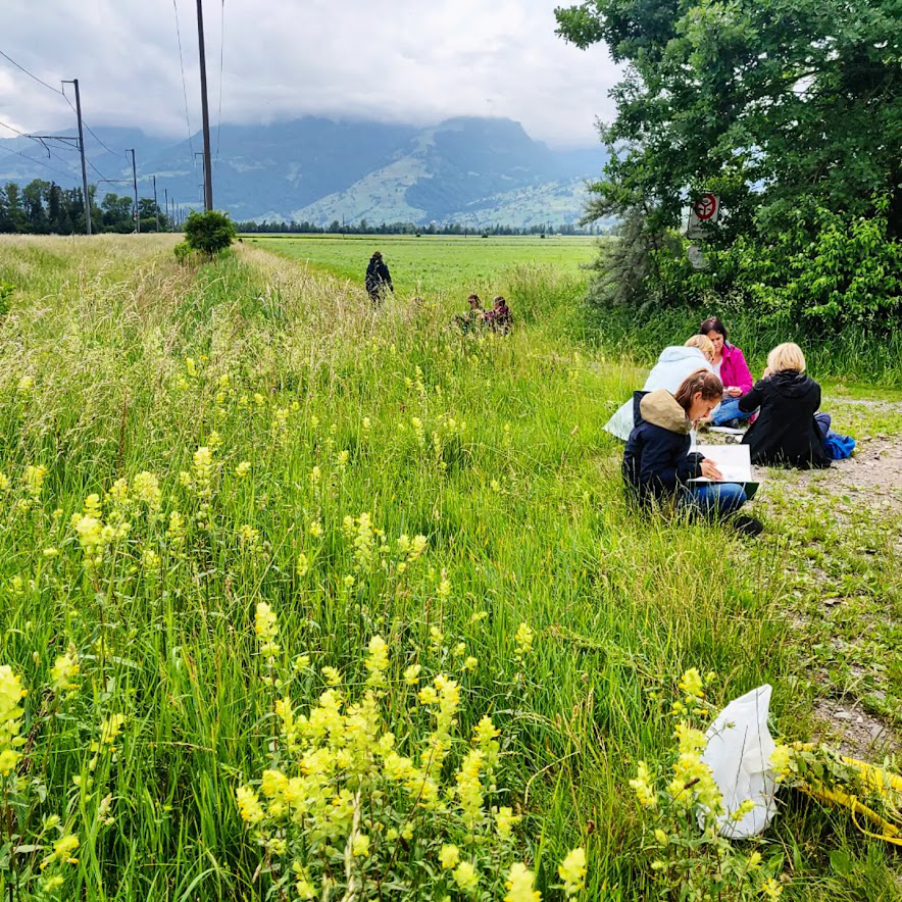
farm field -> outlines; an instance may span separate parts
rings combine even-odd
[[[578,277],[581,265],[588,265],[595,259],[598,239],[579,236],[552,236],[542,239],[537,236],[462,237],[450,236],[384,236],[350,235],[342,237],[323,235],[274,237],[254,235],[244,237],[245,242],[267,249],[331,274],[357,282],[361,281],[369,258],[374,250],[381,250],[390,268],[397,291],[402,294],[414,294],[428,297],[445,290],[461,295],[461,300],[474,291],[486,300],[509,289],[505,283],[514,271],[527,267],[551,270],[558,276]]]
[[[1,893],[8,899],[163,900],[531,900],[532,883],[508,886],[511,866],[527,867],[544,902],[567,898],[560,866],[574,848],[586,852],[584,900],[680,898],[653,864],[664,852],[631,784],[641,760],[666,784],[682,674],[712,674],[703,691],[715,708],[765,682],[773,685],[773,728],[786,740],[821,740],[877,763],[900,747],[902,692],[899,538],[902,402],[865,385],[834,384],[827,394],[836,425],[861,439],[857,458],[822,474],[768,474],[753,510],[767,528],[756,542],[725,528],[638,519],[623,500],[617,444],[602,426],[644,375],[633,359],[589,341],[577,309],[593,243],[560,239],[249,239],[226,257],[201,268],[176,265],[171,236],[0,239],[0,282],[12,285],[0,346],[0,673]],[[893,900],[902,898],[898,853],[857,830],[850,815],[785,791],[775,820],[759,841],[736,844],[742,857],[757,854],[783,900]],[[512,336],[462,336],[447,326],[471,290],[508,295],[516,321]],[[366,259],[377,246],[393,268],[398,294],[375,311],[361,288]],[[710,853],[701,842],[679,854],[700,860]],[[713,899],[767,898],[725,890]]]

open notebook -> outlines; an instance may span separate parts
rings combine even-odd
[[[750,449],[748,445],[703,445],[699,444],[695,450],[714,463],[723,476],[723,480],[710,480],[706,478],[699,478],[690,481],[696,483],[722,482],[739,483],[749,485],[757,485],[759,480],[753,472],[750,459]]]

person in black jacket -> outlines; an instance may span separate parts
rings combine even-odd
[[[722,399],[724,386],[718,376],[703,368],[688,376],[673,395],[664,388],[648,393],[636,392],[634,396],[636,425],[631,432],[624,454],[622,469],[624,480],[643,507],[659,506],[675,500],[679,508],[711,517],[734,515],[748,499],[743,485],[725,482],[692,484],[691,480],[701,477],[713,480],[722,479],[715,463],[698,452],[690,452],[690,431],[694,422],[709,415]],[[746,531],[756,534],[761,531],[761,524],[750,518],[743,518],[735,524]]]
[[[751,461],[755,464],[773,465],[806,469],[829,467],[831,460],[824,447],[824,433],[815,418],[821,399],[821,389],[817,382],[805,375],[806,362],[802,351],[796,343],[784,343],[773,349],[768,356],[768,366],[762,377],[739,401],[740,411],[751,412],[760,408],[759,416],[745,434],[742,442],[750,446]]]
[[[381,251],[375,251],[369,261],[366,272],[365,281],[366,289],[372,301],[377,304],[382,302],[386,287],[393,292],[393,285],[389,269],[382,256]]]

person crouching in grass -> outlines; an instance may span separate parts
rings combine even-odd
[[[631,493],[643,508],[650,509],[675,504],[678,510],[708,519],[728,518],[741,531],[757,535],[763,528],[756,519],[734,516],[747,501],[746,489],[740,484],[717,482],[695,484],[690,481],[702,477],[715,481],[722,477],[715,464],[697,452],[691,452],[690,432],[694,424],[711,413],[723,398],[723,384],[717,375],[702,368],[688,376],[674,394],[665,389],[635,393],[635,426],[630,434],[624,454],[622,468],[623,477]]]

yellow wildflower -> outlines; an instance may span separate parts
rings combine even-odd
[[[405,683],[412,686],[417,684],[419,680],[419,675],[422,669],[421,665],[418,664],[414,664],[405,669],[404,676]]]
[[[276,614],[266,602],[259,602],[256,607],[254,629],[260,643],[260,650],[263,655],[273,656],[279,653],[280,647],[275,641],[279,631],[277,618]]]
[[[783,888],[774,878],[770,878],[761,885],[761,890],[765,897],[770,900],[778,900],[782,896]]]
[[[776,745],[775,749],[770,758],[769,762],[771,767],[776,773],[776,782],[782,782],[791,775],[792,769],[793,753],[790,747],[782,743]]]
[[[460,890],[467,893],[473,893],[477,890],[479,882],[479,875],[474,866],[469,862],[463,861],[457,866],[452,875],[454,881]]]
[[[300,553],[297,560],[296,569],[297,575],[300,577],[304,577],[309,571],[309,561],[305,553]]]
[[[385,672],[389,666],[387,646],[382,637],[377,635],[371,638],[368,648],[369,653],[364,663],[369,675],[366,682],[367,688],[377,688],[382,686],[386,683]]]
[[[517,651],[518,655],[523,656],[531,652],[534,637],[534,633],[527,623],[521,622],[515,635],[515,640],[517,647]]]
[[[495,816],[496,828],[500,837],[505,840],[509,840],[512,835],[512,828],[522,820],[521,816],[513,815],[511,807],[503,806],[496,811]]]
[[[442,846],[439,855],[439,859],[442,865],[442,868],[447,870],[454,869],[460,861],[460,855],[458,847],[454,845],[447,844]]]
[[[570,851],[558,868],[558,873],[563,883],[565,895],[571,896],[580,892],[583,888],[587,869],[586,864],[586,856],[584,848],[577,848]]]
[[[241,479],[247,476],[251,468],[251,463],[248,461],[241,461],[237,466],[235,472],[237,477]]]
[[[371,842],[370,837],[365,834],[358,834],[354,836],[352,843],[352,855],[355,857],[365,857],[369,855]]]
[[[652,808],[656,807],[657,803],[657,796],[651,784],[651,776],[646,763],[643,761],[639,761],[637,769],[637,777],[629,781],[629,785],[635,790],[639,801],[643,807]]]
[[[341,682],[341,674],[335,667],[329,666],[325,666],[320,669],[322,674],[326,680],[327,685],[332,686],[338,686]]]
[[[77,683],[73,682],[80,670],[77,651],[71,643],[65,655],[57,657],[54,665],[51,669],[50,676],[56,690],[60,692],[72,692],[79,688]]]
[[[48,470],[44,465],[35,466],[29,465],[26,469],[24,479],[27,493],[35,501],[39,500]]]
[[[700,698],[704,695],[704,682],[699,671],[695,668],[689,668],[683,675],[679,683],[679,688],[685,692],[689,696]]]
[[[243,786],[236,789],[236,797],[240,815],[247,824],[254,826],[264,820],[265,814],[258,797],[255,791],[251,787]]]
[[[528,869],[524,863],[516,862],[511,866],[506,884],[508,893],[504,898],[504,902],[541,902],[541,892],[534,889],[534,874]]]

